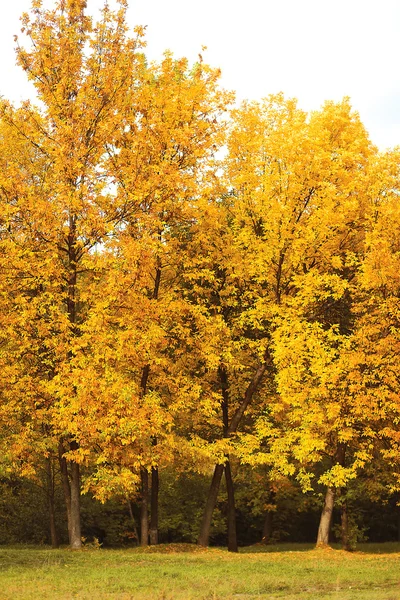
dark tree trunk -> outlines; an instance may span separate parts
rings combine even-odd
[[[224,468],[225,472],[225,476],[228,500],[228,551],[233,552],[238,552],[237,538],[236,525],[236,515],[234,493],[234,489],[230,463],[228,459]]]
[[[397,536],[399,543],[400,541],[400,506],[397,506]]]
[[[149,487],[148,474],[147,470],[143,469],[141,471],[141,546],[143,547],[148,546],[149,540],[149,534],[148,511],[148,507]]]
[[[48,505],[49,521],[50,537],[52,548],[58,548],[59,544],[56,526],[55,517],[54,489],[54,474],[53,469],[52,458],[46,458],[47,489],[47,501]]]
[[[341,540],[343,549],[349,551],[351,550],[350,542],[349,538],[348,515],[348,511],[347,502],[346,498],[343,497],[341,507]]]
[[[69,486],[69,501],[66,497],[67,513],[69,520],[68,526],[70,546],[73,549],[80,549],[82,545],[81,534],[80,507],[80,467],[78,463],[73,460],[69,461],[69,473],[66,460],[63,466],[64,494],[67,494]],[[77,289],[78,264],[82,255],[79,250],[77,227],[77,218],[75,214],[70,214],[69,221],[69,228],[67,240],[69,268],[68,285],[68,291],[66,301],[66,305],[68,317],[72,333],[76,336],[79,334],[77,324],[78,320]],[[74,451],[78,449],[78,443],[73,439],[69,444],[70,450]],[[71,348],[69,354],[70,359],[74,357],[74,352]]]
[[[265,362],[258,367],[245,392],[243,400],[234,414],[230,422],[228,422],[228,409],[229,393],[226,369],[221,365],[218,372],[221,384],[222,397],[223,425],[223,433],[226,438],[236,432],[238,426],[260,383],[267,368],[271,363],[271,358],[267,349],[264,358]],[[224,472],[224,465],[216,465],[204,511],[198,541],[198,545],[203,546],[208,546],[213,512],[215,507],[223,472]]]
[[[71,472],[71,480],[70,484],[71,490],[71,511],[70,540],[70,545],[72,549],[78,549],[82,547],[81,533],[80,510],[80,471],[79,464],[75,462],[71,462],[70,470]]]
[[[150,545],[158,545],[158,510],[159,488],[159,473],[157,467],[153,467],[151,474],[151,507],[150,530]]]
[[[215,468],[206,504],[203,515],[198,541],[198,545],[203,546],[208,546],[213,513],[217,500],[222,476],[225,469],[224,465],[218,464]],[[222,399],[221,405],[222,409],[223,423],[223,436],[227,437],[228,421],[228,406],[229,398],[228,383],[226,369],[221,365],[219,366],[218,373],[221,385]],[[229,493],[228,502],[232,502],[233,488],[231,488]],[[232,516],[228,506],[228,521]],[[234,499],[233,504],[234,507]]]
[[[238,552],[236,528],[236,515],[234,493],[234,488],[230,463],[228,455],[224,468],[227,493],[228,503],[227,519],[228,541],[228,551],[234,552]],[[229,384],[227,370],[221,365],[219,369],[219,376],[221,384],[221,390],[223,399],[222,404],[223,428],[224,437],[229,437],[228,429],[229,425]]]
[[[271,540],[272,531],[273,517],[273,510],[268,509],[265,514],[265,517],[263,526],[261,544],[269,544]],[[270,490],[268,498],[268,504],[274,504],[276,494],[274,490]]]
[[[128,497],[127,503],[128,501],[128,507],[130,516],[132,521],[134,534],[137,545],[139,542],[139,537],[136,519],[135,518],[132,507],[132,503],[130,499]]]
[[[257,369],[245,392],[243,399],[241,403],[231,419],[227,432],[228,435],[235,433],[245,412],[260,384],[267,369],[271,364],[272,360],[267,349],[264,356],[264,361]]]
[[[67,516],[68,531],[69,539],[70,544],[71,542],[71,492],[69,479],[67,462],[64,456],[65,450],[61,441],[60,440],[59,447],[59,459],[63,490]]]
[[[272,531],[272,525],[273,513],[271,510],[267,510],[265,514],[264,522],[263,526],[261,543],[264,544],[269,544],[271,539]]]
[[[329,536],[333,510],[335,497],[336,488],[328,487],[326,493],[324,505],[321,516],[320,521],[317,540],[317,547],[321,547],[329,545]]]
[[[79,464],[73,461],[70,462],[69,473],[68,470],[68,463],[64,456],[65,450],[62,442],[59,443],[59,458],[67,515],[69,542],[72,549],[79,549],[82,545],[81,534],[80,511],[80,473]],[[74,442],[69,445],[71,450],[77,450],[77,444]]]
[[[198,545],[205,547],[209,545],[209,540],[212,518],[213,513],[217,499],[220,485],[225,465],[219,464],[215,466],[213,477],[211,483],[207,500],[203,515],[198,541]]]
[[[53,549],[57,549],[59,546],[59,542],[57,532],[55,517],[55,511],[54,504],[53,500],[49,500],[49,521],[50,533],[51,545]]]
[[[149,532],[150,534],[150,543],[153,545],[158,544],[158,506],[159,484],[158,469],[153,467],[151,478],[151,512],[150,533],[149,530],[149,516],[148,512],[149,492],[149,478],[147,469],[141,469],[141,484],[142,488],[141,499],[141,546],[147,546],[149,543]],[[158,300],[161,281],[162,269],[160,257],[157,257],[157,263],[153,291],[151,295],[153,300]],[[148,364],[143,367],[140,385],[142,398],[146,395],[148,382],[150,374],[150,365]],[[162,231],[159,231],[159,239],[161,240]]]

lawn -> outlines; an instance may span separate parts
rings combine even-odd
[[[222,549],[200,549],[186,545],[161,546],[157,548],[124,550],[86,549],[81,551],[53,550],[46,548],[0,547],[0,600],[28,599],[43,600],[71,599],[166,600],[273,600],[277,599],[294,600],[400,600],[400,544],[360,545],[357,552],[347,553],[337,549],[316,550],[308,545],[286,545],[270,547],[255,546],[243,549],[239,554],[233,555]]]

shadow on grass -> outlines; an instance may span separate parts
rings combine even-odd
[[[383,554],[400,553],[400,542],[387,542],[383,543],[363,543],[357,544],[356,551],[371,554]]]
[[[256,544],[251,546],[241,547],[238,552],[245,554],[252,553],[270,553],[299,552],[303,552],[310,551],[315,549],[315,544],[305,543],[282,543],[280,544]]]
[[[75,560],[82,560],[86,554],[91,556],[106,553],[110,555],[117,554],[178,554],[190,553],[211,555],[228,554],[227,547],[200,547],[195,544],[183,543],[173,543],[171,544],[160,544],[156,546],[140,547],[99,549],[95,551],[91,548],[83,548],[79,551],[71,551],[67,546],[53,551],[50,546],[36,546],[24,545],[0,546],[0,569],[8,564],[18,565],[33,563],[39,559],[56,563],[61,560],[75,562]],[[277,544],[257,544],[239,548],[239,554],[255,554],[312,552],[316,550],[315,544],[307,543],[279,543]],[[386,542],[384,543],[361,543],[356,546],[355,553],[374,554],[400,554],[400,542]],[[342,551],[341,544],[331,544],[327,550]]]
[[[253,553],[277,553],[300,552],[306,552],[315,550],[316,548],[315,544],[305,543],[283,543],[279,544],[257,544],[250,546],[240,548],[239,552],[244,554]],[[373,554],[387,554],[400,553],[400,542],[386,542],[384,543],[358,543],[354,552],[360,553]],[[334,543],[336,544],[330,544],[330,548],[334,550],[342,550],[342,545]]]

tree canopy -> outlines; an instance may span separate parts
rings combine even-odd
[[[353,493],[388,502],[399,490],[399,271],[400,231],[398,150],[378,152],[347,97],[308,114],[281,93],[234,107],[234,94],[219,88],[219,70],[166,53],[158,63],[146,61],[143,27],[128,31],[124,0],[113,12],[106,3],[96,24],[87,14],[85,0],[61,0],[48,10],[37,0],[22,18],[24,42],[17,47],[17,60],[35,86],[37,98],[17,106],[2,98],[0,109],[0,435],[5,449],[0,466],[3,476],[37,483],[46,472],[51,528],[55,536],[54,489],[63,488],[70,545],[81,547],[81,494],[89,493],[102,502],[128,500],[140,506],[141,544],[158,542],[158,492],[164,476],[175,481],[214,472],[200,530],[199,543],[206,546],[223,474],[226,482],[229,548],[237,550],[234,483],[247,482],[256,500],[247,502],[248,512],[271,514],[277,493],[309,494],[315,500],[326,497],[317,542],[327,544],[335,497],[346,527],[346,503]]]

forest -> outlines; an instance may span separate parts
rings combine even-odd
[[[350,551],[358,541],[397,541],[400,530],[400,369],[400,150],[378,151],[347,97],[338,103],[327,101],[320,110],[307,113],[282,93],[237,105],[233,93],[219,87],[220,71],[200,60],[194,64],[167,51],[157,63],[146,60],[144,27],[130,32],[126,23],[127,3],[121,0],[114,11],[106,3],[97,24],[87,14],[85,0],[58,0],[50,10],[34,0],[31,12],[22,16],[22,41],[17,40],[17,62],[36,89],[36,99],[17,106],[2,97],[0,111],[0,544],[29,543],[69,544],[75,550],[85,543],[121,546],[181,542],[227,546],[234,553],[240,545],[278,541],[314,542],[323,547],[335,539]]]

